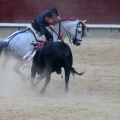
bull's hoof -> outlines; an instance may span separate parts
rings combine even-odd
[[[37,87],[38,84],[36,83],[35,82],[33,86],[36,87]]]
[[[67,89],[66,88],[64,92],[66,92],[66,93],[70,91]]]
[[[26,77],[24,76],[22,76],[22,81],[25,82],[26,82]]]
[[[34,88],[35,88],[35,84],[33,83],[31,83],[31,87]]]
[[[40,94],[40,95],[44,95],[45,94],[45,90],[43,89],[41,89]]]

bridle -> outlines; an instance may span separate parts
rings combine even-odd
[[[69,38],[70,43],[72,43],[72,38],[70,34],[71,33],[68,33],[62,24],[60,20],[59,23],[59,33],[58,33],[54,30],[52,29],[53,32],[58,36],[57,41],[61,35],[61,26],[63,28]],[[62,41],[63,41],[63,40],[62,39]]]
[[[73,42],[73,44],[76,44],[76,41],[82,41],[82,38],[81,40],[79,39],[77,39],[77,35],[79,31],[77,31],[78,28],[82,28],[82,32],[81,30],[82,34],[81,32],[81,38],[84,36],[84,29],[83,24],[84,26],[83,22],[79,21],[76,27],[75,39],[74,37]],[[81,23],[81,27],[80,25]]]
[[[82,31],[81,35],[81,39],[84,35],[84,31],[85,33],[84,29],[86,28],[85,21],[87,20],[84,21],[78,21],[76,28],[75,38],[73,38],[70,33],[71,32],[67,32],[67,31],[63,25],[62,25],[61,21],[58,21],[59,25],[59,32],[57,33],[53,28],[52,31],[58,36],[57,40],[62,40],[63,42],[62,36],[64,33],[61,35],[61,26],[63,28],[68,37],[70,43],[73,43],[75,46],[77,41],[83,41],[78,39],[77,38],[78,32],[79,34],[78,28],[82,28],[82,29],[81,33]],[[55,20],[55,22],[56,22],[56,21]],[[80,24],[81,24],[81,25],[80,26]]]
[[[77,24],[76,29],[75,38],[72,38],[71,34],[68,32],[67,31],[63,25],[62,24],[60,20],[59,23],[59,33],[57,35],[57,33],[54,29],[55,34],[58,36],[58,40],[61,35],[61,26],[63,28],[67,35],[70,43],[71,43],[75,44],[77,40],[78,41],[82,41],[83,40],[78,40],[77,37],[78,31],[77,30],[78,28],[82,28],[82,33],[84,31],[83,24],[83,23],[79,21]],[[83,34],[80,35],[82,35],[81,38],[83,37]],[[82,26],[79,25],[82,24]],[[63,41],[63,40],[62,39],[62,41]]]

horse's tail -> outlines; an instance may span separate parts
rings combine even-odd
[[[1,55],[4,48],[6,48],[6,47],[8,43],[7,41],[1,41],[0,44],[0,55]]]

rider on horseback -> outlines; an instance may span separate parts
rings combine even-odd
[[[56,8],[54,7],[49,9],[45,11],[44,11],[37,16],[32,22],[31,25],[33,30],[34,29],[36,32],[38,37],[38,33],[39,35],[38,40],[42,41],[45,40],[49,40],[47,41],[52,40],[53,40],[53,36],[52,35],[46,28],[46,27],[50,26],[50,21],[52,20],[53,14],[54,13],[55,13],[59,21],[60,20],[61,20],[60,16]]]

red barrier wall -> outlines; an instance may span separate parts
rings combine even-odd
[[[59,0],[0,0],[0,23],[8,22],[19,23],[17,22],[25,23],[29,23],[42,11],[47,9],[48,8],[55,6],[57,7],[61,16],[66,16],[79,18],[81,20],[87,19],[88,20],[87,23],[96,24],[120,24],[120,1],[118,0],[63,0],[65,1]]]

